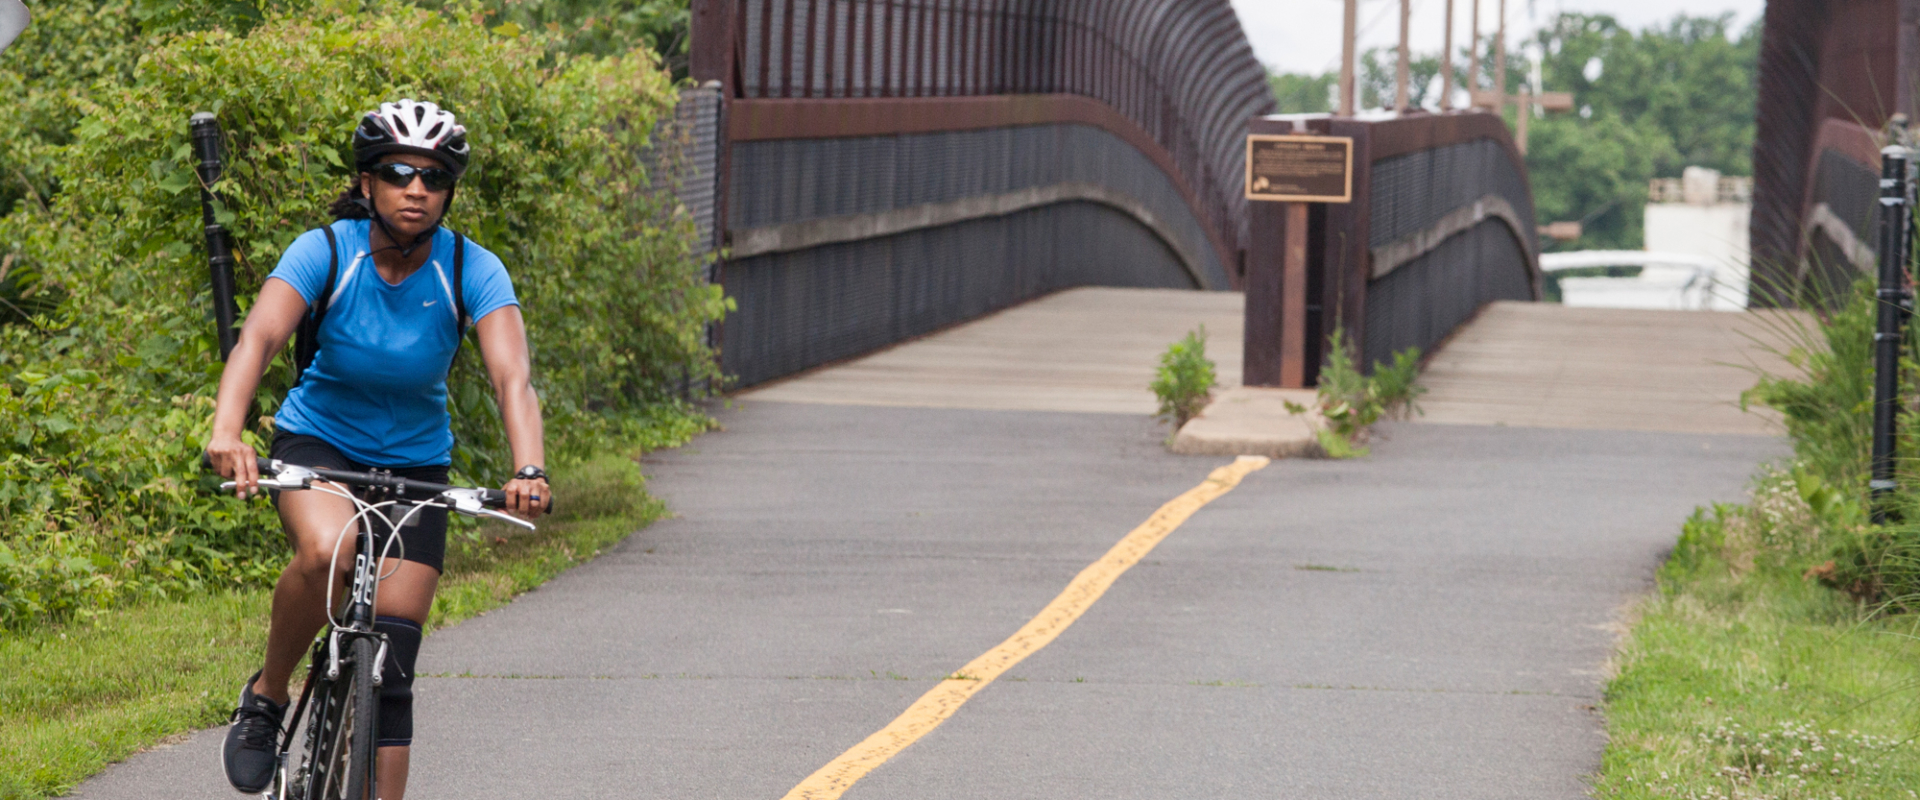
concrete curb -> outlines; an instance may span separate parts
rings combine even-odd
[[[1285,403],[1289,401],[1311,408],[1318,397],[1313,389],[1278,389],[1241,386],[1221,392],[1198,416],[1190,420],[1178,431],[1168,446],[1173,453],[1185,455],[1258,455],[1273,458],[1324,456],[1315,431],[1323,423],[1316,412],[1296,416],[1286,410]]]

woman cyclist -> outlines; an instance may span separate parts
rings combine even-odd
[[[331,207],[337,221],[299,236],[264,283],[223,372],[208,455],[220,475],[233,479],[242,498],[259,491],[256,452],[239,437],[262,373],[316,303],[322,308],[314,355],[276,415],[270,455],[287,463],[344,470],[388,469],[397,476],[445,484],[453,441],[446,404],[446,379],[463,331],[475,328],[518,472],[505,487],[509,511],[528,518],[550,506],[538,399],[529,383],[530,364],[523,319],[505,268],[498,257],[441,226],[469,157],[465,128],[435,104],[402,99],[365,114],[352,134],[357,180]],[[236,790],[258,794],[273,778],[276,734],[287,710],[289,680],[297,662],[328,618],[327,597],[341,598],[352,558],[330,565],[338,538],[353,535],[351,502],[322,492],[287,492],[275,500],[295,554],[275,586],[265,664],[243,687],[224,749],[225,773]],[[375,626],[389,638],[390,656],[382,668],[376,779],[381,800],[403,800],[412,732],[411,687],[415,658],[442,566],[448,512],[428,506],[399,531],[399,563],[382,563]]]

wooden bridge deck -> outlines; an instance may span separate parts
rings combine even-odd
[[[1756,371],[1785,372],[1791,368],[1778,353],[1804,318],[1791,315],[1569,308],[1555,304],[1502,302],[1488,306],[1429,358],[1422,381],[1430,391],[1421,403],[1427,423],[1771,435],[1780,432],[1777,414],[1739,409],[1739,393],[1753,385]],[[1148,386],[1166,345],[1204,324],[1222,388],[1239,386],[1242,296],[1232,293],[1100,288],[1067,290],[918,340],[740,393],[744,400],[855,405],[1152,414],[1157,406]]]
[[[1741,411],[1739,394],[1754,385],[1758,373],[1789,374],[1792,368],[1781,355],[1806,317],[1786,314],[1574,308],[1544,303],[1499,302],[1491,305],[1458,331],[1429,360],[1421,381],[1430,391],[1423,401],[1424,421],[1437,423],[1767,435],[1781,432],[1778,415],[1768,410]]]
[[[1204,324],[1220,385],[1239,386],[1244,299],[1239,293],[1090,287],[1063,291],[883,351],[742,392],[743,399],[827,404],[1113,413],[1152,415],[1158,403],[1149,388],[1160,356],[1170,343]]]

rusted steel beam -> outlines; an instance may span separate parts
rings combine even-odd
[[[1273,109],[1263,70],[1253,57],[1228,0],[696,0],[695,19],[729,9],[737,20],[732,48],[700,37],[695,58],[704,74],[728,71],[709,62],[732,62],[735,75],[752,69],[751,88],[733,85],[730,95],[751,98],[873,98],[1048,94],[1078,94],[1100,101],[1142,130],[1196,194],[1200,219],[1237,250],[1244,248],[1244,201],[1239,198],[1237,134],[1245,119]]]
[[[779,97],[791,97],[795,37],[794,32],[795,0],[785,0],[782,14],[781,57],[778,70],[780,90]]]
[[[768,97],[771,77],[772,44],[776,37],[771,34],[773,7],[775,0],[759,0],[761,12],[760,39],[758,50],[759,58],[757,91],[748,96],[759,97]]]
[[[827,0],[806,0],[805,31],[801,46],[801,51],[805,60],[800,97],[815,97],[815,66],[820,46],[814,35],[817,28],[817,16],[819,3]]]
[[[694,0],[691,9],[689,69],[692,78],[698,83],[714,80],[723,83],[723,97],[737,96],[737,77],[735,67],[738,0]]]
[[[760,99],[735,101],[730,110],[728,137],[733,142],[772,140],[841,138],[974,130],[1041,124],[1081,124],[1097,127],[1118,137],[1149,158],[1168,178],[1201,223],[1223,266],[1235,263],[1235,250],[1214,223],[1187,178],[1163,148],[1138,125],[1106,104],[1080,95],[1054,94],[1050,95],[1011,95],[956,98],[909,98],[817,100]]]
[[[824,56],[824,80],[822,96],[829,97],[842,96],[835,93],[836,61],[844,51],[850,55],[851,48],[842,48],[839,43],[838,34],[841,0],[823,0],[828,3],[825,37],[826,49]]]
[[[913,17],[913,43],[911,52],[913,68],[912,96],[920,97],[926,94],[926,73],[931,54],[928,46],[929,10],[924,0],[922,3],[907,6]]]
[[[1481,139],[1489,139],[1501,143],[1517,170],[1525,175],[1525,163],[1500,117],[1489,113],[1466,113],[1441,115],[1417,115],[1366,123],[1371,129],[1370,160],[1378,161],[1414,152]]]

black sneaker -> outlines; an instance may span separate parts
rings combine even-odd
[[[225,740],[223,759],[226,776],[235,790],[250,794],[260,793],[268,787],[274,775],[279,733],[287,707],[255,693],[251,688],[260,677],[258,673],[248,679],[240,695],[238,705],[230,719],[232,723]]]

